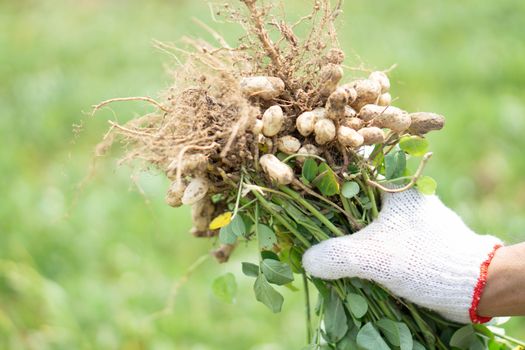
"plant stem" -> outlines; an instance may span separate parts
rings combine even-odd
[[[302,274],[304,292],[305,296],[305,301],[306,323],[306,328],[307,344],[310,344],[312,337],[311,313],[310,300],[309,291],[308,280],[304,271]]]
[[[304,228],[317,239],[318,242],[329,239],[331,237],[320,229],[315,222],[313,222],[306,214],[304,218],[298,219],[294,214],[294,213],[289,211],[289,207],[294,206],[294,204],[288,202],[284,199],[275,197],[276,198],[272,198],[272,202],[282,207],[294,220],[297,224],[301,224],[303,228]],[[317,228],[314,231],[313,227]]]
[[[317,328],[316,342],[315,340],[316,345],[320,345],[321,337],[321,323],[324,317],[324,303],[325,302],[321,303],[319,311],[319,317],[317,326],[316,330]]]
[[[403,192],[409,189],[414,186],[421,176],[424,168],[428,161],[432,155],[432,152],[427,152],[423,157],[420,164],[410,182],[406,185],[402,187],[396,188],[389,188],[369,179],[366,179],[366,182],[370,185],[376,187],[385,192],[392,193],[396,193]]]
[[[282,162],[286,163],[291,159],[299,156],[307,158],[309,157],[317,159],[321,161],[325,162],[327,161],[323,158],[317,155],[311,154],[306,154],[296,153],[298,154],[294,154],[290,155],[284,159],[283,160]]]
[[[363,227],[362,224],[357,221],[360,217],[360,215],[355,205],[345,197],[341,194],[340,193],[340,198],[344,208],[347,213],[348,211],[347,217],[352,217],[352,220],[349,220],[353,230],[357,231]]]
[[[372,206],[371,211],[372,209],[372,218],[377,218],[379,214],[375,197],[373,190],[371,186],[363,186],[367,189],[367,194],[371,202]],[[362,171],[362,175],[366,183],[368,183],[371,181],[366,171]]]
[[[320,221],[333,233],[337,236],[343,236],[344,234],[331,222],[321,213],[313,206],[299,194],[293,190],[285,186],[279,186],[280,190],[284,192],[290,196],[296,201],[306,208],[309,211]]]
[[[427,343],[430,348],[434,348],[436,345],[440,349],[446,350],[447,348],[442,342],[440,338],[436,336],[426,322],[421,316],[418,311],[416,307],[410,303],[406,303],[405,305],[409,310],[414,318],[415,322],[420,328]]]
[[[343,214],[348,220],[353,229],[353,230],[357,230],[360,226],[352,215],[343,208],[333,202],[318,194],[314,191],[306,186],[300,181],[296,179],[294,179],[293,184],[302,189],[308,194],[317,198],[330,205],[335,208]]]
[[[306,248],[308,248],[312,245],[301,235],[301,233],[296,230],[287,220],[278,213],[270,206],[268,202],[261,194],[256,191],[258,190],[252,190],[252,192],[259,201],[264,208],[275,218],[293,234],[297,239],[301,241]]]
[[[523,342],[519,340],[509,336],[502,334],[496,333],[492,333],[497,337],[506,340],[523,348],[525,348],[525,342]]]
[[[239,205],[241,197],[243,183],[244,174],[241,174],[241,177],[239,183],[239,188],[238,188],[236,200],[234,209],[232,217],[232,219],[236,216],[239,210]]]
[[[254,199],[250,201],[238,208],[238,211],[240,211],[246,208],[257,201],[258,200]]]

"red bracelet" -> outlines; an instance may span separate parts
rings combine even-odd
[[[485,317],[477,315],[477,310],[481,296],[483,292],[487,282],[488,269],[491,262],[494,257],[495,252],[503,245],[497,244],[489,254],[487,259],[482,262],[480,269],[480,275],[477,281],[474,291],[471,306],[469,310],[470,318],[472,323],[485,323],[491,320],[493,317]]]

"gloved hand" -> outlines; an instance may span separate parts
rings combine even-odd
[[[461,323],[473,322],[478,323],[486,322],[491,319],[478,316],[476,312],[477,306],[486,281],[488,266],[497,249],[501,246],[501,241],[495,237],[486,235],[478,235],[471,231],[457,215],[443,204],[436,196],[426,196],[413,189],[400,193],[384,195],[382,209],[378,218],[367,227],[352,235],[330,239],[312,247],[303,255],[303,265],[308,274],[324,279],[338,279],[344,277],[357,277],[377,282],[395,294],[421,306],[434,310],[446,318]]]

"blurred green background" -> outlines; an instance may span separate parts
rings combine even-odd
[[[284,313],[275,316],[254,300],[250,279],[241,277],[239,260],[253,260],[249,246],[237,251],[232,262],[222,266],[208,260],[178,290],[171,309],[159,318],[148,317],[166,306],[174,283],[178,282],[190,265],[209,250],[213,242],[193,239],[187,232],[190,226],[187,209],[173,210],[162,201],[167,183],[162,177],[144,173],[134,175],[130,168],[116,166],[117,152],[99,161],[96,170],[91,172],[92,150],[107,128],[107,119],[125,120],[150,110],[141,103],[117,104],[91,118],[84,115],[96,103],[107,98],[140,95],[155,96],[172,81],[165,69],[171,58],[152,48],[152,39],[177,42],[182,35],[210,37],[191,20],[191,16],[212,24],[233,43],[240,31],[234,26],[212,22],[207,1],[70,0],[0,1],[0,191],[0,349],[249,349],[258,350],[299,349],[304,339],[302,294],[285,291]],[[523,23],[525,4],[522,0],[425,2],[412,0],[390,2],[375,0],[349,0],[344,3],[344,15],[339,26],[342,45],[348,53],[347,65],[365,62],[368,67],[384,69],[397,62],[398,68],[392,73],[393,93],[400,108],[440,112],[448,117],[445,130],[430,137],[435,155],[427,171],[439,181],[439,193],[476,231],[496,234],[511,243],[525,239],[525,156],[525,41]],[[213,278],[228,271],[240,277],[236,305],[224,304],[212,295],[210,287]],[[509,335],[525,338],[525,319],[515,318],[505,326]],[[292,17],[306,13],[309,1],[285,1]],[[73,124],[83,126],[80,134],[73,133]]]

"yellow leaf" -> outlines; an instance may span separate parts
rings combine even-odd
[[[210,222],[209,227],[210,230],[214,230],[219,229],[227,225],[231,222],[232,214],[232,212],[226,212],[222,214],[221,214],[216,217]]]

